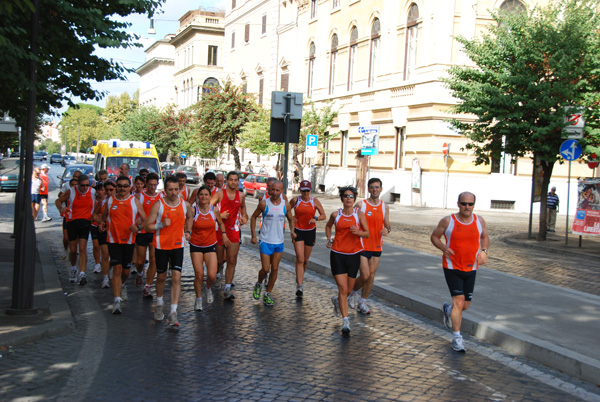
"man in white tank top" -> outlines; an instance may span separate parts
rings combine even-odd
[[[296,236],[294,229],[294,222],[292,217],[290,204],[281,197],[283,190],[283,183],[280,181],[276,181],[271,185],[270,198],[260,201],[251,218],[251,223],[250,227],[252,236],[252,243],[257,244],[256,229],[256,220],[258,216],[262,214],[262,226],[260,230],[260,249],[261,263],[262,267],[258,274],[258,281],[255,285],[253,293],[254,299],[259,300],[261,295],[262,287],[262,283],[269,274],[269,278],[266,291],[263,297],[263,303],[268,306],[274,305],[271,293],[278,275],[278,269],[284,248],[284,221],[286,217],[290,226],[290,233],[293,241]]]

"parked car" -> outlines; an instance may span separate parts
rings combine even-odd
[[[242,191],[243,191],[244,188],[243,185],[244,182],[246,177],[252,173],[247,172],[237,171],[239,179],[239,190]]]
[[[44,155],[40,152],[35,152],[33,155],[33,160],[36,161],[43,161],[44,159]]]
[[[61,165],[65,167],[68,165],[77,163],[76,158],[73,156],[69,155],[65,155],[62,160]]]
[[[165,162],[161,164],[161,169],[163,178],[165,178],[171,175],[173,175],[176,170],[176,168],[175,163],[171,162]]]
[[[254,174],[248,174],[244,180],[243,185],[243,191],[246,196],[250,194],[255,198],[258,198],[259,194],[266,192],[266,182],[269,177],[268,175]]]
[[[55,153],[50,156],[50,164],[57,163],[61,164],[62,165],[63,158],[61,154],[57,153]]]
[[[60,181],[59,188],[61,188],[64,183],[69,181],[73,176],[73,172],[77,170],[84,174],[87,174],[90,178],[91,181],[94,177],[93,166],[86,164],[71,164],[66,166],[62,174],[57,176]]]
[[[10,155],[10,157],[20,157],[20,152],[12,152]]]
[[[17,190],[18,182],[18,172],[13,172],[15,173],[9,172],[11,173],[6,173],[1,175],[0,178],[0,192],[7,191],[15,191]]]
[[[200,180],[200,175],[196,167],[192,166],[180,165],[182,166],[177,167],[172,174],[175,174],[180,172],[185,173],[187,177],[186,182],[191,182],[195,184],[199,184]]]

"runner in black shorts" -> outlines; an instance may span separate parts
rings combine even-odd
[[[109,277],[110,261],[107,240],[107,231],[100,226],[98,228],[97,242],[100,250],[101,258],[101,272],[103,276],[103,280],[100,288],[110,288]],[[105,198],[97,202],[93,216],[93,220],[100,225],[102,221],[102,214],[108,198],[113,196],[117,185],[111,180],[107,180],[104,184]]]

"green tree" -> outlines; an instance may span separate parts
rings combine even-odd
[[[474,152],[477,164],[488,164],[491,157],[498,158],[503,151],[516,157],[533,156],[540,161],[543,170],[542,193],[546,195],[555,162],[560,159],[559,148],[565,137],[562,130],[565,125],[565,106],[576,105],[583,108],[587,126],[585,139],[581,140],[584,146],[596,146],[600,141],[600,73],[600,39],[598,35],[599,18],[597,0],[564,0],[555,2],[546,7],[537,7],[526,14],[492,13],[495,24],[490,24],[487,31],[482,37],[471,40],[461,37],[457,39],[464,47],[464,51],[473,62],[475,66],[454,66],[449,69],[449,75],[445,80],[453,95],[459,101],[454,111],[461,116],[451,120],[451,125],[470,140],[466,147]],[[538,240],[546,240],[546,197],[541,198]]]
[[[136,100],[135,102],[126,91],[119,96],[109,96],[103,112],[105,118],[108,126],[116,126],[118,127],[126,121],[129,114],[137,109],[138,105]]]
[[[144,106],[135,110],[128,114],[120,128],[121,134],[121,138],[125,140],[133,140],[150,142],[157,146],[157,135],[155,126],[161,112],[156,106]]]
[[[0,114],[7,113],[16,120],[19,126],[25,127],[27,104],[27,94],[32,85],[29,75],[30,60],[37,60],[37,114],[50,114],[66,102],[72,105],[71,98],[78,97],[83,100],[102,98],[105,94],[92,88],[92,81],[101,82],[107,80],[124,79],[127,71],[134,71],[117,61],[107,60],[97,55],[97,48],[140,47],[138,36],[130,32],[131,23],[124,18],[131,14],[151,15],[165,0],[140,0],[132,1],[112,0],[85,2],[67,2],[59,0],[39,1],[40,33],[38,40],[39,52],[33,55],[30,49],[30,37],[31,21],[34,10],[33,1],[1,2],[2,20],[0,27],[0,52],[2,59],[0,66]]]
[[[258,113],[254,119],[246,124],[239,136],[239,146],[247,149],[254,154],[270,156],[276,154],[282,154],[284,150],[283,144],[270,142],[270,112],[259,106],[259,110]]]
[[[49,138],[47,138],[39,145],[39,150],[43,150],[47,152],[50,155],[54,153],[60,153],[61,145],[60,143],[56,142]]]
[[[69,108],[64,114],[59,125],[67,132],[67,145],[72,151],[76,151],[79,140],[79,148],[80,152],[85,152],[85,150],[93,145],[93,140],[99,139],[101,134],[106,128],[106,124],[102,118],[94,108],[83,107]]]
[[[202,95],[201,100],[189,108],[198,120],[200,140],[214,142],[220,149],[225,144],[229,144],[234,158],[236,170],[241,170],[239,153],[236,148],[238,137],[246,124],[254,119],[258,112],[258,108],[253,96],[242,92],[241,87],[236,86],[230,82],[226,82],[223,88],[212,87]]]

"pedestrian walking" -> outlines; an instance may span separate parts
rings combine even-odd
[[[382,183],[380,179],[376,178],[371,178],[368,183],[369,198],[354,205],[361,210],[365,215],[369,229],[370,237],[363,240],[364,250],[361,254],[361,262],[360,275],[356,282],[349,298],[349,304],[350,308],[355,308],[358,300],[358,311],[363,314],[370,314],[370,310],[367,304],[367,300],[372,290],[374,281],[375,274],[378,268],[382,251],[383,236],[387,236],[391,232],[391,228],[389,220],[389,206],[379,199],[382,189]],[[362,288],[360,296],[356,293]]]
[[[113,270],[112,284],[114,299],[112,314],[122,314],[121,301],[127,301],[128,296],[126,282],[129,277],[135,244],[136,235],[147,218],[140,202],[131,192],[131,182],[128,176],[118,176],[117,181],[117,190],[115,195],[109,198],[102,215],[101,227],[108,226],[107,232],[108,249],[110,257],[110,264]],[[138,224],[138,217],[142,224]]]
[[[547,209],[546,224],[546,228],[547,232],[555,233],[556,217],[559,210],[559,198],[556,192],[556,187],[552,186],[551,190],[547,196]]]
[[[284,248],[284,222],[286,217],[290,225],[290,233],[293,241],[296,237],[290,204],[281,197],[283,190],[283,183],[279,181],[275,181],[271,187],[271,191],[270,198],[260,201],[251,218],[251,233],[252,237],[251,242],[257,244],[256,227],[256,220],[259,215],[262,215],[262,225],[260,231],[260,240],[259,245],[261,261],[261,269],[258,274],[258,279],[254,287],[253,296],[255,300],[260,300],[262,288],[262,283],[269,274],[269,278],[263,298],[263,303],[268,306],[273,306],[274,302],[271,293],[277,279],[279,266],[282,256]]]
[[[40,172],[40,178],[42,181],[42,185],[40,188],[41,207],[43,214],[42,222],[52,221],[52,218],[48,216],[48,206],[49,184],[49,179],[48,172],[50,168],[47,164],[42,164]]]
[[[294,242],[294,248],[296,256],[295,272],[296,274],[296,296],[303,297],[303,279],[311,253],[316,241],[316,222],[327,218],[320,201],[311,196],[312,185],[308,180],[304,180],[298,185],[302,195],[291,198],[290,203],[294,212],[294,217],[296,238]]]
[[[369,237],[368,225],[363,212],[353,206],[358,192],[354,187],[347,186],[340,189],[340,197],[343,205],[338,211],[332,212],[325,228],[327,240],[326,247],[331,249],[330,256],[331,269],[338,288],[338,295],[331,298],[336,316],[340,311],[343,319],[342,326],[342,333],[346,334],[350,332],[348,313],[348,296],[353,288],[360,265],[360,254],[364,248],[362,240]],[[335,226],[335,237],[332,241],[332,230]]]
[[[43,187],[43,183],[40,177],[40,170],[37,166],[33,168],[31,183],[31,197],[32,209],[33,221],[37,220],[37,217],[39,212],[41,200],[40,192]]]
[[[225,226],[221,218],[220,212],[218,207],[210,205],[211,195],[211,189],[207,186],[203,184],[196,193],[197,197],[193,206],[194,213],[192,223],[187,225],[191,228],[191,233],[186,232],[186,239],[190,245],[190,255],[195,273],[194,288],[196,294],[195,311],[202,311],[202,287],[204,271],[203,264],[205,264],[207,272],[206,283],[206,300],[208,304],[212,304],[214,297],[212,288],[216,281],[218,265],[216,250],[217,238],[216,232],[222,232],[222,240],[225,247],[230,247],[231,243],[227,237]]]
[[[444,303],[442,307],[444,324],[453,331],[452,349],[458,352],[466,352],[464,341],[460,331],[463,312],[468,309],[472,300],[477,270],[480,264],[484,265],[487,261],[489,240],[486,224],[483,218],[473,213],[476,198],[474,194],[469,192],[464,192],[459,195],[457,204],[459,212],[443,218],[431,235],[430,239],[434,246],[443,252],[443,269],[446,281],[452,300],[452,305]],[[445,239],[445,243],[441,241],[442,235]]]

